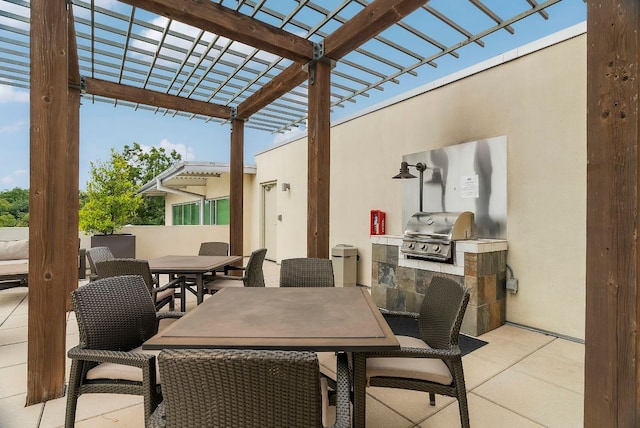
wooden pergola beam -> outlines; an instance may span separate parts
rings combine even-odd
[[[121,0],[122,2],[195,27],[274,54],[295,61],[307,61],[313,57],[313,46],[312,42],[281,29],[240,13],[216,3],[210,1],[192,0]]]
[[[337,61],[367,41],[425,4],[429,0],[375,0],[348,21],[343,24],[333,33],[325,38],[324,45],[324,56]],[[290,65],[277,76],[238,106],[238,117],[248,118],[252,115],[301,84],[308,77],[306,72],[302,67],[304,62]]]
[[[232,109],[229,107],[197,100],[194,100],[145,89],[92,78],[85,78],[85,90],[88,94],[121,100],[174,110],[187,112],[212,117],[227,119],[231,117]]]
[[[324,43],[325,56],[337,60],[343,57],[361,45],[424,5],[429,0],[375,0],[348,21],[346,22],[325,38]]]
[[[303,64],[295,63],[284,70],[277,76],[269,82],[264,85],[257,91],[243,102],[238,105],[237,110],[237,116],[241,118],[248,119],[252,115],[301,84],[307,79],[307,72],[303,70]]]

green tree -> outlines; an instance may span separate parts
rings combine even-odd
[[[10,212],[12,206],[11,203],[2,197],[0,197],[0,227],[14,227],[16,224],[16,219]]]
[[[112,234],[123,226],[130,223],[141,203],[141,197],[136,194],[136,185],[131,180],[131,166],[122,154],[111,148],[111,156],[109,162],[91,162],[90,180],[87,184],[86,200],[79,213],[79,223],[80,229],[88,233],[107,234]]]
[[[143,149],[137,142],[133,142],[133,146],[125,145],[122,153],[124,158],[130,164],[129,177],[138,189],[175,163],[181,160],[181,155],[174,150],[168,153],[165,148],[161,147],[160,148],[152,147],[148,150]],[[136,215],[131,220],[131,224],[146,225],[164,225],[165,199],[163,196],[152,196],[143,198],[142,203],[136,211]]]
[[[29,218],[28,214],[29,210],[29,189],[13,188],[15,189],[0,192],[0,226],[5,227],[28,226],[28,222]]]

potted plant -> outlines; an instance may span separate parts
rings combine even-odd
[[[115,257],[135,258],[135,235],[118,233],[124,225],[128,224],[135,215],[137,209],[141,203],[141,196],[136,194],[136,185],[130,178],[130,165],[123,156],[112,149],[110,161],[106,162],[91,162],[90,180],[87,184],[86,201],[81,208],[79,214],[79,228],[87,234],[91,234],[91,247],[105,246],[110,248]]]

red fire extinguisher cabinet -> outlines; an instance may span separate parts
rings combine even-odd
[[[385,225],[386,221],[385,216],[385,212],[378,210],[370,210],[370,235],[385,235]]]

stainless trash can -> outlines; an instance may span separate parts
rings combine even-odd
[[[331,253],[336,287],[345,287],[356,286],[357,278],[357,248],[351,245],[345,244],[339,244],[333,248]]]

